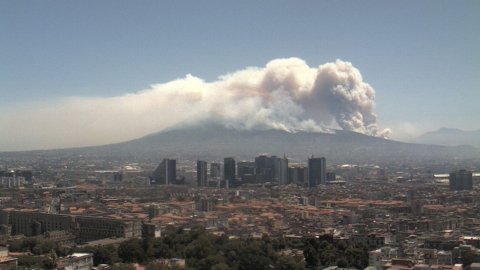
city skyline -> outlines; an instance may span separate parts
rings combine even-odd
[[[349,74],[361,74],[358,84],[363,93],[368,93],[368,85],[374,92],[374,98],[368,98],[368,110],[359,109],[363,116],[376,116],[376,121],[364,122],[357,131],[374,123],[375,131],[371,135],[378,135],[388,128],[392,130],[390,138],[407,141],[422,133],[444,127],[475,130],[480,128],[476,115],[480,114],[476,101],[480,98],[478,73],[479,65],[480,28],[478,24],[479,4],[472,1],[449,2],[438,1],[387,3],[378,1],[354,2],[293,2],[191,3],[183,2],[169,3],[150,1],[139,4],[127,1],[92,3],[15,1],[1,3],[0,33],[7,38],[0,45],[0,89],[1,95],[0,124],[3,128],[0,137],[0,150],[24,150],[94,145],[118,142],[136,138],[188,120],[191,115],[205,110],[202,102],[199,111],[184,112],[197,97],[194,93],[177,92],[185,81],[221,91],[216,86],[234,74],[252,75],[251,71],[266,71],[269,63],[296,59],[294,65],[303,67],[300,73],[318,72],[318,67],[337,63],[351,63]],[[321,125],[325,115],[334,115],[321,111],[312,116],[301,100],[294,99],[294,110],[276,110],[292,104],[278,102],[271,106],[259,107],[274,110],[265,118],[267,122],[280,118],[276,127],[284,128],[285,120],[293,117],[295,124],[312,127],[310,119]],[[162,96],[169,86],[175,94],[184,95],[180,104]],[[239,118],[242,124],[259,121],[256,114]],[[148,98],[150,105],[133,98],[153,92]],[[175,119],[164,116],[165,110],[175,115]],[[329,121],[333,127],[340,125],[338,119]],[[149,111],[156,106],[167,109]],[[157,101],[154,93],[163,93]],[[175,105],[167,108],[165,100]],[[306,114],[297,112],[300,107]],[[252,106],[248,98],[246,106]]]

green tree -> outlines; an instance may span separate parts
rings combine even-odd
[[[215,270],[228,270],[230,269],[228,265],[225,263],[221,263],[217,264],[211,267],[213,268],[210,269]]]
[[[301,270],[305,269],[305,264],[304,266],[303,262],[296,261],[295,258],[288,256],[282,256],[277,260],[275,269],[284,270]]]
[[[465,267],[470,265],[474,262],[476,261],[476,257],[477,257],[473,251],[462,251],[461,256],[461,261],[463,266]]]
[[[116,247],[112,245],[106,245],[108,246],[103,246],[97,247],[94,251],[93,249],[94,259],[94,263],[95,265],[102,264],[107,264],[112,265],[121,261],[121,260],[118,255],[118,251]]]
[[[41,265],[42,269],[55,269],[56,265],[55,261],[50,257],[46,256],[44,256],[42,260]]]
[[[338,259],[336,263],[339,268],[344,268],[348,267],[348,263],[346,259],[343,257],[342,257]]]
[[[131,264],[124,263],[120,263],[118,264],[114,264],[116,265],[112,266],[111,270],[135,270],[135,267]]]
[[[52,240],[39,239],[34,243],[36,243],[31,252],[37,255],[45,254],[57,248],[57,243]]]
[[[118,254],[119,256],[124,262],[129,263],[139,262],[140,263],[144,262],[146,259],[145,252],[142,247],[142,241],[138,239],[132,239],[121,243],[118,248]]]
[[[304,250],[303,250],[306,263],[308,267],[316,267],[319,265],[320,261],[318,252],[314,247],[309,245],[310,246],[306,246]]]

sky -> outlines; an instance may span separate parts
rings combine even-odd
[[[286,123],[276,120],[287,118],[294,121],[341,126],[343,120],[350,121],[360,112],[362,117],[375,118],[369,125],[365,119],[351,130],[378,135],[389,129],[391,139],[407,141],[422,133],[444,127],[472,130],[480,129],[480,34],[480,1],[125,1],[120,0],[104,1],[19,1],[0,1],[0,150],[26,150],[91,145],[117,142],[142,136],[196,116],[217,113],[218,102],[198,91],[216,92],[237,110],[236,114],[226,113],[247,128],[272,121],[283,127]],[[316,74],[328,68],[340,72],[346,65],[348,77],[355,79],[355,93],[367,95],[368,109],[358,107],[362,102],[347,106],[347,120],[335,108],[323,113],[329,117],[314,115],[311,109],[304,107],[305,98],[298,96],[301,90],[264,97],[239,95],[236,89],[220,92],[225,87],[233,87],[227,76],[234,74],[232,81],[251,78],[265,79],[269,70],[268,64],[277,59],[288,59],[307,73]],[[255,110],[256,103],[268,115],[242,114],[244,106]],[[309,77],[297,87],[312,86],[318,82]],[[283,62],[274,68],[277,75],[285,68]],[[263,85],[254,83],[248,87],[258,92]],[[239,98],[243,101],[241,106],[233,102]],[[371,86],[375,97],[368,96]],[[199,94],[201,101],[190,99]],[[304,75],[295,72],[296,80]],[[157,97],[159,108],[154,110]],[[176,96],[165,96],[167,92]]]

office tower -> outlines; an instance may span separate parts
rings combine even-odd
[[[210,177],[213,178],[220,178],[221,176],[221,164],[219,163],[213,163],[213,161],[210,165]]]
[[[284,185],[289,184],[288,169],[288,160],[285,156],[282,158],[276,158],[275,163],[275,177],[280,185]]]
[[[451,172],[449,176],[449,185],[451,190],[456,190],[454,191],[463,190],[472,190],[473,188],[472,173],[471,171],[463,170],[458,170],[460,171]]]
[[[176,180],[176,160],[172,159],[164,159],[155,170],[150,177],[150,184],[155,185],[165,185],[174,184]]]
[[[257,180],[260,182],[272,182],[274,178],[274,165],[271,158],[265,155],[261,155],[257,157],[256,156],[255,161]]]
[[[224,180],[228,180],[229,181],[235,180],[236,176],[236,164],[235,159],[231,157],[226,157],[228,158],[224,158]]]
[[[287,157],[279,158],[276,156],[271,156],[269,157],[265,155],[261,155],[257,157],[256,156],[255,161],[257,179],[261,182],[270,182],[275,181],[279,182],[279,184],[283,185],[288,184],[288,161]]]
[[[255,163],[251,161],[241,161],[237,163],[237,174],[238,176],[242,181],[251,183],[255,182],[256,170]]]
[[[197,160],[197,185],[200,186],[207,186],[207,161]]]
[[[294,183],[302,185],[302,186],[306,184],[307,180],[308,172],[308,168],[303,165],[299,164],[295,164],[288,168],[289,180],[290,183]]]
[[[308,159],[308,178],[309,186],[310,188],[318,186],[320,184],[325,184],[326,182],[326,160],[324,157],[320,158],[316,158],[312,157],[312,158]]]

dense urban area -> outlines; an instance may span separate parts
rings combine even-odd
[[[33,153],[27,158],[13,157],[0,159],[0,269],[305,269],[436,270],[480,270],[480,160],[425,161],[408,161],[391,164],[330,164],[328,157],[306,156],[303,161],[262,154],[245,161],[229,157],[213,161],[172,158],[138,161],[77,155],[56,157]]]

